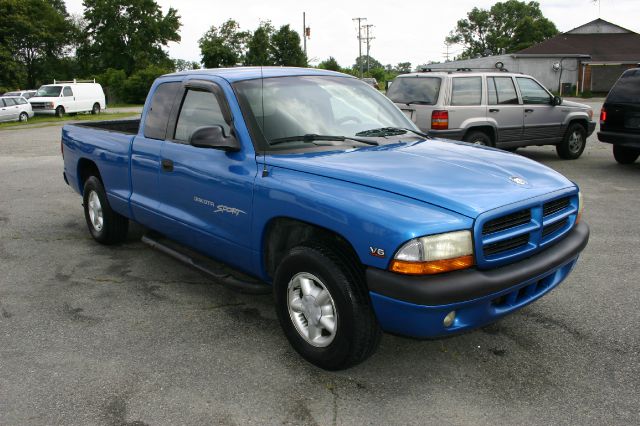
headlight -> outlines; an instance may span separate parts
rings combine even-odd
[[[390,270],[394,272],[413,275],[436,274],[449,271],[470,268],[474,263],[472,238],[470,231],[465,230],[422,237],[408,241],[397,251],[390,265]]]
[[[49,109],[54,109],[55,105],[55,104],[51,102],[47,102],[49,103],[46,103],[46,108]]]
[[[580,222],[583,210],[584,204],[583,200],[583,196],[581,192],[579,192],[578,195],[578,210],[576,218],[576,224],[578,224]]]

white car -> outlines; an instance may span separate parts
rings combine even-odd
[[[29,102],[22,97],[1,96],[0,99],[0,122],[9,121],[20,121],[25,122],[34,115],[32,108]]]
[[[1,96],[6,97],[8,96],[13,97],[24,97],[22,98],[28,99],[32,97],[36,94],[36,90],[21,90],[23,91],[17,90],[19,91],[14,91],[5,93]]]
[[[67,113],[90,112],[95,115],[106,108],[105,96],[101,85],[96,83],[77,82],[75,80],[72,82],[59,82],[52,84],[41,86],[34,97],[29,100],[33,109],[36,114],[54,114],[59,117]]]

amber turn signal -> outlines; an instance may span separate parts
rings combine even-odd
[[[468,268],[474,265],[474,257],[470,255],[449,259],[421,262],[417,262],[397,260],[392,260],[391,264],[389,269],[393,272],[410,275],[430,275]]]

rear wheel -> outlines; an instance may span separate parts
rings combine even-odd
[[[62,117],[64,115],[65,111],[64,107],[62,106],[58,106],[55,110],[55,116],[58,117]]]
[[[108,202],[104,188],[100,180],[96,176],[91,176],[85,182],[83,194],[83,201],[85,217],[90,233],[95,240],[105,245],[115,244],[123,241],[126,239],[128,228],[128,219],[112,210]]]
[[[494,145],[491,139],[485,132],[481,131],[472,131],[465,135],[464,140],[475,145],[492,146]]]
[[[557,155],[563,159],[571,160],[579,158],[583,152],[586,146],[586,129],[580,123],[572,123],[567,130],[561,143],[556,146]]]
[[[19,121],[22,122],[27,122],[29,117],[27,112],[21,112],[19,116]]]
[[[617,145],[613,145],[613,154],[616,161],[621,164],[631,164],[635,162],[640,155],[640,150],[635,149]]]
[[[96,115],[100,113],[101,109],[99,103],[94,103],[93,108],[92,106],[91,114]]]
[[[380,341],[381,331],[376,319],[360,272],[335,250],[323,245],[296,246],[288,253],[277,269],[274,282],[274,293],[276,309],[279,321],[286,336],[293,348],[308,361],[324,369],[337,370],[350,367],[363,361],[373,354]]]

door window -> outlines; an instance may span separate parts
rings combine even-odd
[[[71,97],[73,96],[73,92],[71,88],[67,86],[63,88],[63,96],[67,97]]]
[[[224,129],[225,135],[229,135],[230,129],[223,116],[221,108],[215,95],[211,91],[187,90],[177,122],[174,140],[187,142],[196,129],[203,127],[220,125]]]
[[[539,84],[535,81],[529,78],[517,77],[518,86],[519,86],[523,101],[524,104],[551,104],[551,97],[547,91]]]
[[[496,105],[519,104],[518,99],[513,81],[511,77],[487,77],[489,105]]]
[[[459,77],[452,80],[452,90],[451,105],[455,106],[458,105],[481,105],[482,81],[481,77]]]
[[[166,131],[170,113],[175,99],[181,86],[181,82],[169,82],[160,84],[154,92],[150,107],[146,114],[144,126],[144,136],[147,138],[164,140],[166,136]]]

